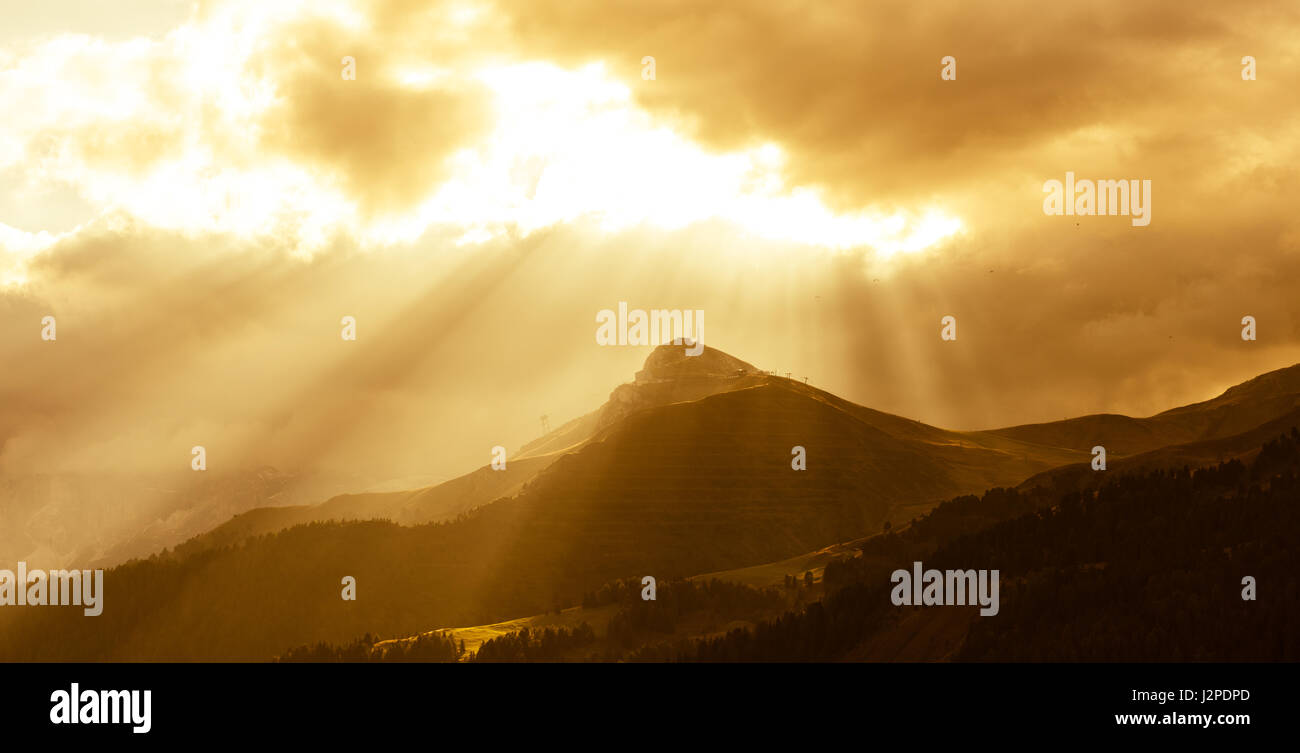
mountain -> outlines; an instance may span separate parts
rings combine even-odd
[[[523,446],[500,472],[486,466],[442,484],[407,491],[339,495],[319,504],[256,508],[240,515],[186,545],[190,549],[224,545],[309,522],[386,519],[407,525],[450,520],[479,506],[517,494],[561,455],[578,451],[601,432],[639,411],[766,385],[779,385],[825,404],[901,442],[914,441],[943,462],[950,485],[887,496],[898,519],[906,519],[946,495],[1018,482],[1041,471],[1090,460],[1092,446],[1105,445],[1110,462],[1164,448],[1237,436],[1300,407],[1300,365],[1271,372],[1234,387],[1214,399],[1139,419],[1115,414],[1097,414],[1059,421],[972,432],[949,431],[858,405],[831,394],[759,370],[754,365],[707,346],[699,356],[686,356],[684,346],[664,345],[653,350],[632,382],[615,387],[605,405]],[[1168,453],[1147,458],[1156,468],[1172,461],[1174,456]],[[1257,446],[1262,433],[1242,439],[1247,446]],[[1214,457],[1186,456],[1194,463]]]
[[[1017,426],[994,430],[990,433],[1035,444],[1090,451],[1093,445],[1105,445],[1108,456],[1134,455],[1167,446],[1239,435],[1300,407],[1300,364],[1264,374],[1229,389],[1219,396],[1210,400],[1165,411],[1147,418],[1135,418],[1114,414],[1099,414],[1046,423]]]
[[[1089,462],[1070,464],[1036,474],[1023,482],[1019,488],[1047,487],[1058,490],[1069,488],[1078,490],[1094,489],[1117,476],[1137,474],[1168,468],[1196,468],[1235,459],[1249,462],[1268,440],[1300,424],[1300,408],[1293,408],[1281,416],[1238,434],[1173,445],[1109,461],[1106,474],[1099,474],[1093,470]]]
[[[410,492],[339,497],[313,509],[309,516],[333,516],[273,533],[246,515],[172,552],[110,570],[108,606],[92,626],[57,611],[0,615],[0,655],[18,658],[133,658],[170,657],[264,659],[297,644],[351,639],[361,634],[410,635],[437,627],[489,624],[575,604],[584,592],[619,578],[675,578],[771,563],[880,531],[884,523],[910,520],[944,499],[1017,483],[1040,471],[1085,460],[1092,445],[1111,442],[1072,422],[980,432],[953,432],[866,408],[813,387],[766,373],[714,349],[689,359],[678,345],[654,350],[633,382],[616,388],[603,407],[527,446],[501,473],[483,469],[446,484]],[[1176,438],[1196,427],[1202,436],[1236,424],[1233,413],[1255,417],[1285,402],[1286,379],[1267,379],[1248,390],[1231,391],[1185,417],[1134,419],[1153,433],[1164,427]],[[357,578],[357,601],[340,599],[340,578]],[[806,451],[806,471],[791,468],[796,446]],[[359,511],[390,520],[338,520]],[[442,518],[412,526],[422,515]]]
[[[806,608],[672,649],[672,656],[709,661],[1221,661],[1295,661],[1300,655],[1300,579],[1294,567],[1293,541],[1300,530],[1300,428],[1294,425],[1248,452],[1250,461],[1235,459],[1190,470],[1178,468],[1126,473],[1089,492],[993,489],[981,498],[958,498],[942,504],[909,529],[862,542],[858,556],[829,561],[824,573],[825,596]],[[978,606],[893,606],[890,597],[892,570],[918,560],[933,569],[996,568],[1000,574],[1000,609],[996,617],[981,618]],[[1270,586],[1272,598],[1245,598],[1244,575]],[[648,645],[638,653],[642,658],[665,657],[667,647]]]
[[[755,366],[708,347],[697,357],[687,357],[682,346],[665,346],[654,350],[633,382],[616,387],[603,407],[565,424],[522,447],[519,452],[509,456],[504,470],[497,471],[486,465],[466,475],[432,486],[406,491],[339,495],[316,505],[261,507],[249,510],[183,546],[189,551],[232,544],[252,536],[264,534],[315,521],[384,520],[410,525],[450,520],[479,506],[514,495],[564,453],[576,451],[601,430],[636,411],[756,385],[763,379]]]
[[[186,462],[177,472],[105,472],[9,474],[0,477],[0,508],[4,519],[0,529],[0,562],[26,561],[30,567],[106,567],[151,554],[198,536],[251,508],[319,500],[343,490],[367,486],[374,481],[354,474],[322,473],[287,474],[270,467],[192,473]]]
[[[387,641],[368,635],[346,643],[301,645],[281,656],[294,661],[353,660],[375,661],[731,660],[764,661],[827,660],[888,661],[985,660],[1294,660],[1300,651],[1295,630],[1298,580],[1289,555],[1300,521],[1294,501],[1300,480],[1300,428],[1295,424],[1235,458],[1190,470],[1180,467],[1091,474],[1107,480],[1084,492],[1032,484],[949,500],[906,527],[766,565],[659,582],[657,601],[642,602],[640,581],[620,580],[584,594],[581,606],[493,624],[437,630]],[[997,563],[1002,583],[999,618],[981,620],[977,607],[893,608],[888,597],[892,570],[915,561],[959,567]],[[1262,604],[1242,599],[1238,591],[1243,571],[1268,584],[1275,597]]]
[[[876,474],[872,494],[889,505],[925,505],[959,492],[1018,481],[1033,472],[1087,457],[1087,448],[1073,450],[1041,446],[988,432],[952,432],[860,406],[815,388],[762,371],[751,364],[707,346],[699,356],[686,356],[684,346],[664,345],[653,350],[632,382],[616,386],[603,406],[527,444],[509,458],[504,472],[486,466],[442,484],[409,491],[339,495],[317,505],[258,508],[242,514],[182,547],[188,551],[224,545],[309,522],[384,519],[406,525],[446,521],[496,500],[515,496],[563,455],[575,453],[603,438],[635,414],[748,390],[760,391],[716,406],[720,412],[736,414],[719,419],[733,424],[738,416],[771,410],[789,411],[796,423],[778,427],[791,443],[783,447],[784,463],[769,457],[763,472],[770,474],[773,466],[788,471],[790,449],[819,435],[812,429],[801,435],[796,429],[827,424],[831,432],[869,433],[874,438],[860,447],[902,463],[891,477],[886,466],[858,469]],[[824,438],[830,458],[836,457],[832,438]],[[645,432],[664,431],[662,426],[645,425]],[[753,443],[758,437],[740,437],[741,443]]]

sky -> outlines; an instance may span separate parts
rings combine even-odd
[[[596,314],[618,307],[704,310],[704,343],[871,407],[952,429],[990,428],[1107,411],[1141,416],[1208,398],[1249,377],[1300,362],[1300,240],[1299,7],[1295,4],[1043,3],[532,0],[245,2],[48,2],[6,8],[0,53],[0,475],[188,469],[194,444],[207,447],[209,467],[332,468],[385,477],[448,477],[488,463],[492,446],[518,447],[538,435],[542,413],[555,425],[596,408],[640,367],[650,348],[597,345]],[[1044,182],[1081,178],[1151,180],[1151,220],[1044,214]],[[957,318],[957,339],[940,339],[942,317]],[[357,319],[356,341],[340,338],[342,317]],[[1242,340],[1242,317],[1256,317],[1257,340]],[[43,317],[55,316],[57,339],[42,340]],[[1255,79],[1243,79],[1243,56],[1255,58]]]

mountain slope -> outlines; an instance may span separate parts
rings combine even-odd
[[[1117,476],[1096,491],[992,490],[982,498],[953,499],[904,532],[864,541],[859,557],[829,561],[823,574],[828,596],[805,610],[697,644],[690,657],[709,661],[888,660],[921,661],[1294,661],[1300,652],[1295,626],[1300,596],[1292,543],[1300,529],[1300,430],[1294,426],[1255,448],[1248,463],[1235,459],[1190,471],[1178,468]],[[996,617],[981,618],[978,606],[892,606],[889,596],[892,570],[919,561],[934,569],[997,568],[1001,575],[1000,610]],[[1245,574],[1269,584],[1274,596],[1257,600],[1242,598]]]
[[[465,475],[434,486],[404,491],[337,495],[320,504],[254,508],[177,547],[177,551],[189,553],[209,548],[232,545],[250,537],[271,533],[295,526],[319,521],[388,520],[401,524],[412,525],[450,520],[479,506],[515,493],[559,456],[551,455],[509,461],[505,470],[495,471],[487,466]]]
[[[1234,459],[1249,461],[1267,441],[1300,424],[1300,408],[1294,408],[1281,416],[1238,434],[1173,445],[1109,461],[1105,473],[1093,470],[1089,462],[1071,464],[1047,470],[1025,480],[1019,488],[1026,489],[1040,486],[1057,490],[1095,488],[1120,475],[1142,473],[1164,468],[1201,467]]]
[[[162,656],[261,659],[305,642],[342,640],[369,630],[393,636],[441,626],[491,623],[576,602],[583,591],[622,577],[674,577],[770,562],[880,529],[893,505],[977,490],[991,481],[1021,477],[1018,457],[950,438],[934,443],[892,436],[803,385],[758,373],[732,378],[731,389],[699,399],[630,410],[572,452],[561,455],[512,496],[478,508],[456,522],[408,526],[371,522],[312,524],[222,547],[182,547],[177,553],[111,570],[113,606],[76,640],[51,640],[63,630],[83,630],[83,623],[53,626],[63,615],[36,615],[0,640],[0,651],[31,657],[54,651],[68,658],[145,658]],[[346,574],[358,579],[358,602],[341,601],[339,579]],[[797,445],[807,449],[807,471],[791,469],[791,449]]]
[[[992,430],[986,433],[1018,440],[1041,446],[1051,446],[1089,452],[1094,445],[1105,446],[1109,456],[1129,455],[1146,452],[1170,445],[1183,444],[1238,435],[1300,407],[1300,364],[1264,374],[1233,387],[1214,399],[1173,409],[1145,418],[1134,418],[1113,414],[1099,414],[1046,423],[1023,425]]]
[[[592,424],[592,433],[560,453],[532,458],[546,466],[534,469],[521,461],[517,477],[470,474],[421,504],[421,492],[348,497],[336,506],[356,510],[380,498],[388,510],[415,515],[501,494],[448,522],[403,526],[388,522],[311,523],[274,534],[231,538],[116,568],[107,575],[113,589],[106,612],[91,625],[59,610],[0,615],[0,656],[19,658],[267,658],[290,647],[319,641],[342,642],[361,634],[408,635],[440,627],[493,623],[576,603],[584,591],[621,578],[673,578],[771,563],[879,531],[883,523],[943,499],[1016,483],[1035,472],[1088,457],[1077,437],[1064,449],[994,432],[950,432],[855,405],[815,388],[746,368],[723,354],[695,365],[659,350],[619,400],[611,400]],[[1234,394],[1228,405],[1257,412],[1260,393]],[[340,578],[357,578],[358,601],[340,600]],[[792,447],[806,449],[807,470],[791,469]]]
[[[564,453],[576,451],[600,431],[636,411],[677,402],[694,400],[723,392],[753,386],[765,379],[753,365],[706,346],[700,356],[686,357],[682,346],[663,346],[654,350],[633,382],[616,387],[603,407],[567,423],[526,445],[510,457],[503,472],[485,466],[463,476],[433,486],[403,491],[337,495],[319,504],[254,508],[237,516],[178,548],[191,551],[233,544],[253,536],[271,533],[310,522],[385,519],[408,525],[447,521],[475,508],[514,494]]]
[[[246,538],[316,521],[386,519],[409,525],[450,520],[471,509],[514,495],[563,454],[576,452],[612,427],[638,412],[753,388],[776,386],[817,402],[899,442],[924,444],[924,452],[937,456],[946,467],[941,473],[953,484],[888,496],[891,502],[915,505],[934,501],[955,490],[979,491],[988,486],[1015,482],[1032,473],[1085,458],[1086,451],[1039,445],[990,432],[954,432],[867,408],[806,385],[767,374],[748,363],[707,346],[699,356],[686,356],[682,346],[664,345],[654,349],[632,382],[617,386],[603,406],[527,444],[508,461],[506,470],[498,473],[486,466],[464,476],[429,488],[397,492],[340,495],[318,505],[257,509],[244,513],[185,546],[192,550],[236,543]],[[740,403],[734,409],[743,412],[750,408]]]

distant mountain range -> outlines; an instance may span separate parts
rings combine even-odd
[[[1037,473],[1091,459],[1091,448],[1103,444],[1111,461],[1168,448],[1147,460],[1161,465],[1192,452],[1191,459],[1208,459],[1214,440],[1230,439],[1259,428],[1258,433],[1234,441],[1252,447],[1270,432],[1269,422],[1289,425],[1287,416],[1300,408],[1300,366],[1274,371],[1236,386],[1215,399],[1166,411],[1146,419],[1100,413],[1061,421],[971,432],[948,431],[855,404],[798,382],[763,373],[750,364],[708,346],[699,357],[685,356],[683,347],[661,346],[653,351],[634,381],[617,387],[603,406],[525,445],[500,472],[486,466],[442,484],[409,491],[339,495],[319,504],[257,508],[237,516],[189,545],[195,547],[230,544],[246,538],[316,521],[386,519],[405,525],[444,521],[499,499],[514,496],[564,454],[575,453],[612,432],[632,414],[746,390],[756,390],[729,401],[724,409],[742,413],[776,406],[777,395],[786,395],[781,408],[798,417],[789,438],[807,449],[806,441],[834,442],[835,432],[843,430],[848,444],[900,462],[872,486],[874,495],[895,512],[913,514],[934,502],[958,494],[1015,483]],[[838,411],[845,421],[834,426],[835,412],[817,413],[813,401]],[[648,419],[637,431],[656,432],[655,419]],[[835,450],[811,462],[839,457]],[[793,436],[808,427],[810,437]],[[847,438],[859,435],[863,445]]]
[[[169,552],[115,568],[107,574],[104,616],[80,624],[59,611],[0,610],[0,658],[267,658],[291,646],[320,641],[346,641],[367,632],[396,637],[439,627],[487,624],[577,604],[584,592],[616,579],[648,575],[671,578],[749,567],[791,558],[908,522],[945,499],[1023,483],[1087,484],[1091,447],[1104,445],[1115,470],[1158,463],[1211,462],[1259,448],[1259,439],[1294,424],[1300,404],[1300,365],[1265,374],[1208,401],[1143,418],[1101,415],[989,431],[955,432],[866,408],[810,386],[771,374],[712,348],[690,358],[679,345],[655,348],[633,382],[616,387],[606,404],[523,447],[500,472],[485,467],[443,484],[404,492],[341,495],[317,505],[263,508],[244,513]],[[357,601],[340,600],[340,579],[347,574],[357,579]],[[791,469],[792,448],[806,450],[807,470]]]

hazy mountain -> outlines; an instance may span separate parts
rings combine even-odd
[[[112,566],[137,557],[144,557],[208,531],[246,510],[273,505],[303,505],[346,489],[365,488],[373,481],[354,474],[286,473],[271,467],[193,473],[185,462],[182,470],[169,473],[123,472],[91,472],[0,476],[0,512],[6,524],[0,526],[0,562],[26,561],[31,567]]]
[[[1146,472],[1159,469],[1188,467],[1193,468],[1234,459],[1251,460],[1264,443],[1300,424],[1300,408],[1293,408],[1281,416],[1239,434],[1173,445],[1109,461],[1106,474],[1097,474],[1088,462],[1066,465],[1036,474],[1021,484],[1022,489],[1043,486],[1056,489],[1069,488],[1094,488],[1118,476]]]
[[[1279,417],[1300,406],[1300,364],[1264,374],[1229,389],[1214,399],[1165,411],[1147,418],[1134,418],[1113,414],[1097,414],[1048,423],[1024,425],[994,430],[990,433],[1036,444],[1088,451],[1095,445],[1104,445],[1111,456],[1129,455],[1146,452],[1162,447],[1237,435]]]
[[[664,346],[653,351],[634,382],[617,386],[603,406],[525,445],[519,452],[508,456],[505,470],[497,471],[486,465],[461,477],[429,487],[393,492],[338,495],[320,504],[255,508],[239,515],[187,545],[191,549],[234,543],[250,536],[269,533],[312,521],[385,519],[404,524],[417,524],[450,520],[481,505],[515,494],[564,453],[576,451],[596,433],[635,411],[755,385],[763,379],[754,366],[708,347],[698,357],[686,357],[683,347]]]
[[[874,517],[882,519],[892,505],[922,505],[955,493],[1018,481],[1033,472],[1086,457],[1086,451],[1040,446],[988,432],[951,432],[857,405],[812,387],[760,371],[751,364],[707,346],[699,356],[686,356],[684,346],[664,345],[653,350],[633,381],[615,387],[605,405],[531,442],[509,457],[504,472],[485,466],[465,476],[435,486],[400,492],[340,495],[318,505],[255,509],[234,518],[188,546],[194,548],[219,545],[313,521],[387,519],[404,525],[444,521],[500,498],[514,496],[562,455],[578,452],[596,438],[603,438],[631,416],[649,410],[757,388],[760,392],[718,406],[722,421],[739,426],[753,425],[744,415],[761,412],[775,421],[763,434],[738,437],[739,442],[771,444],[774,429],[783,437],[785,460],[766,454],[761,475],[788,471],[791,447],[815,441],[824,453],[816,462],[832,461],[841,454],[834,438],[839,430],[845,432],[846,446],[875,454],[879,462],[900,462],[892,474],[884,473],[889,464],[856,469],[876,478],[867,484],[877,505]],[[848,437],[867,433],[873,438],[863,444]],[[646,425],[646,432],[665,431],[660,425]],[[831,435],[820,435],[823,423]]]
[[[896,517],[908,518],[943,496],[1016,482],[1045,469],[1091,459],[1091,448],[1101,443],[1112,461],[1158,448],[1235,436],[1300,407],[1300,366],[1271,372],[1232,388],[1213,400],[1170,410],[1146,419],[1102,413],[1054,422],[974,432],[952,432],[861,406],[816,389],[762,372],[752,365],[708,346],[698,357],[687,356],[685,346],[656,347],[632,382],[616,387],[604,405],[523,446],[500,472],[486,466],[447,483],[407,491],[340,495],[319,504],[254,509],[228,521],[193,546],[234,543],[248,536],[269,533],[312,521],[386,519],[407,525],[448,520],[481,505],[515,494],[562,454],[577,451],[599,433],[637,411],[765,385],[779,385],[830,406],[900,442],[917,441],[947,467],[940,474],[952,484],[884,496],[899,507]],[[1261,435],[1242,439],[1249,446],[1257,446]],[[1149,458],[1157,464],[1172,460],[1172,455]]]
[[[945,502],[908,529],[860,543],[858,557],[830,560],[824,570],[825,597],[803,609],[674,649],[673,656],[712,661],[866,660],[871,661],[1294,661],[1300,652],[1295,624],[1300,615],[1300,581],[1294,567],[1293,543],[1300,530],[1300,430],[1295,425],[1256,446],[1247,462],[1235,458],[1193,469],[1173,468],[1113,475],[1094,490],[1001,489]],[[1001,572],[1000,610],[996,618],[980,618],[977,607],[892,606],[890,572],[917,560],[934,569],[995,568]],[[1244,575],[1270,585],[1274,596],[1256,600],[1243,598]],[[640,655],[663,658],[667,651],[650,645]]]
[[[686,576],[774,562],[878,531],[886,521],[908,519],[941,500],[1020,482],[1036,472],[1088,458],[1087,448],[1116,441],[1097,436],[1089,419],[987,432],[951,432],[859,406],[804,384],[756,371],[752,366],[710,349],[697,360],[682,357],[680,345],[656,349],[632,383],[618,387],[601,409],[529,446],[501,472],[483,469],[446,484],[412,492],[340,496],[309,513],[337,517],[366,512],[415,522],[421,516],[456,516],[456,520],[405,526],[390,522],[327,522],[265,535],[249,515],[168,554],[116,568],[107,574],[108,606],[92,623],[51,610],[0,623],[0,656],[263,658],[304,642],[348,640],[367,632],[393,637],[444,626],[486,624],[576,604],[584,591],[619,578]],[[1152,437],[1210,433],[1264,416],[1270,406],[1285,405],[1286,378],[1255,380],[1213,401],[1134,422]],[[357,578],[357,601],[340,599],[342,576]],[[791,469],[793,447],[806,451],[807,470]]]

